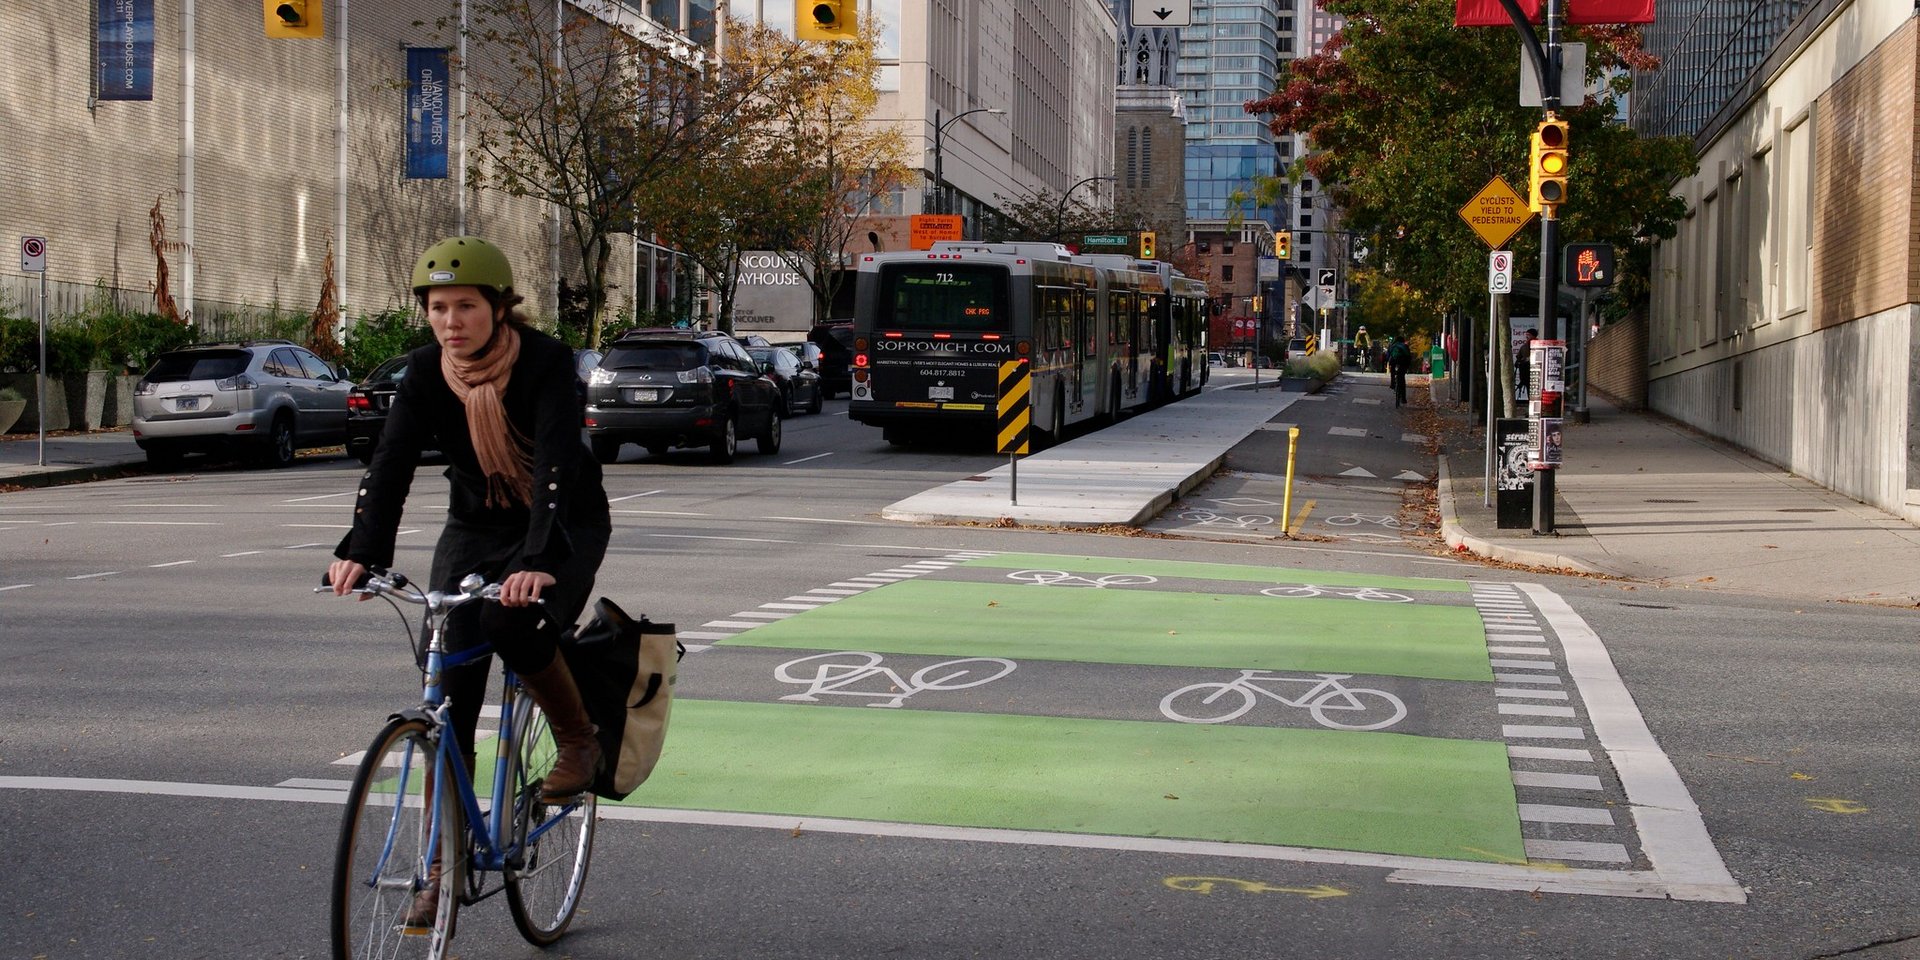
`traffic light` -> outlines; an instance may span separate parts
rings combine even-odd
[[[275,38],[304,38],[323,39],[325,35],[322,0],[264,0],[264,24],[266,37]]]
[[[1569,125],[1566,121],[1550,118],[1538,125],[1531,138],[1529,209],[1536,213],[1550,212],[1566,199],[1568,161]]]
[[[796,0],[796,37],[801,40],[835,41],[856,39],[859,34],[857,23],[857,0]]]
[[[1274,253],[1275,257],[1280,260],[1290,260],[1292,256],[1291,250],[1292,246],[1292,231],[1278,231],[1276,235]]]
[[[1154,231],[1142,231],[1139,235],[1139,258],[1148,260],[1156,259],[1156,235]]]

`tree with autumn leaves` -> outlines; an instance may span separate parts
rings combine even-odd
[[[1511,28],[1454,28],[1452,0],[1321,0],[1326,11],[1346,17],[1346,26],[1319,55],[1297,60],[1278,91],[1245,107],[1268,118],[1274,133],[1308,135],[1308,153],[1286,176],[1318,179],[1343,211],[1347,227],[1364,238],[1371,252],[1365,269],[1406,288],[1441,313],[1486,303],[1486,246],[1456,212],[1496,175],[1525,193],[1530,133],[1542,116],[1538,109],[1518,106],[1520,43]],[[1671,237],[1686,207],[1668,192],[1672,182],[1696,169],[1690,142],[1681,138],[1643,138],[1615,120],[1630,68],[1658,66],[1640,47],[1637,28],[1574,27],[1565,39],[1586,42],[1589,89],[1604,82],[1603,95],[1563,106],[1559,115],[1572,123],[1569,200],[1559,210],[1563,242],[1613,242],[1626,273],[1616,295],[1641,304],[1646,299],[1647,239]],[[1512,240],[1522,275],[1537,274],[1538,233],[1529,227]]]

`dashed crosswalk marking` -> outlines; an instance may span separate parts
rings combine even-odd
[[[1351,437],[1364,437],[1368,435],[1368,431],[1362,428],[1334,427],[1330,427],[1328,431],[1332,436]]]

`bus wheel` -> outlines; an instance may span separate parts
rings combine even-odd
[[[906,427],[883,427],[883,438],[889,444],[895,446],[906,446],[910,444],[912,439],[912,434]]]

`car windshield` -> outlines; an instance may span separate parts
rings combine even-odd
[[[145,377],[150,382],[173,382],[224,379],[238,375],[246,370],[252,355],[244,350],[208,350],[162,354]]]
[[[377,366],[365,379],[369,381],[380,381],[385,380],[398,381],[404,378],[407,372],[408,364],[407,354],[389,359]]]
[[[689,369],[706,364],[705,351],[701,346],[691,343],[644,343],[624,345],[615,344],[601,362],[602,368],[616,370],[665,369]]]

